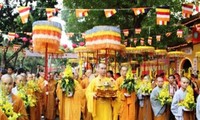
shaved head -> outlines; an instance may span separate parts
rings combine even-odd
[[[4,74],[1,78],[2,81],[8,80],[12,82],[13,82],[13,80],[11,76],[12,75],[6,74]]]
[[[6,94],[10,94],[13,87],[13,80],[11,76],[7,74],[6,74],[2,76],[1,79],[2,83],[1,81],[3,89],[6,93]]]

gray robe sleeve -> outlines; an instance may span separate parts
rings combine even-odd
[[[181,97],[181,93],[178,89],[177,93],[176,91],[175,94],[173,98],[173,100],[171,106],[171,111],[177,120],[182,120],[183,118],[183,107],[178,105],[179,101],[180,102]]]
[[[200,94],[197,99],[196,110],[196,116],[197,120],[200,120]]]
[[[151,105],[154,113],[154,116],[158,116],[164,113],[164,112],[166,108],[165,104],[163,107],[160,102],[157,98],[159,93],[159,90],[157,86],[156,88],[154,88],[150,96]]]

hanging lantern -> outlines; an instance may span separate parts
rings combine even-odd
[[[123,32],[124,36],[128,36],[129,34],[129,30],[128,29],[124,29]]]
[[[141,38],[140,40],[140,44],[143,45],[144,45],[144,38]]]
[[[179,29],[178,31],[177,29],[177,36],[178,38],[182,38],[183,36],[183,31]]]
[[[141,28],[136,28],[135,30],[135,34],[140,34],[141,32]]]
[[[74,43],[73,45],[72,43],[72,47],[75,48],[77,47],[77,44]]]
[[[17,34],[15,34],[15,38],[19,38],[19,35]]]
[[[134,43],[136,46],[137,42],[137,38],[134,38]]]
[[[152,45],[152,37],[148,37],[148,44],[151,45]]]
[[[157,42],[160,42],[161,38],[161,35],[156,35],[156,38]]]
[[[67,45],[67,44],[64,44],[62,45],[65,50],[68,46]]]
[[[86,44],[84,42],[80,42],[79,45],[80,46],[84,46]]]
[[[28,38],[24,37],[22,39],[23,42],[27,42],[28,40]]]

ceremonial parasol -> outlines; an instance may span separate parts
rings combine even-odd
[[[146,71],[146,62],[145,64],[146,57],[145,56],[148,55],[153,55],[154,51],[155,53],[155,48],[152,46],[136,46],[136,51],[140,54],[144,56],[143,62],[144,60],[144,73],[142,74],[147,74]]]
[[[33,23],[33,31],[32,29],[33,35],[32,37],[33,41],[33,50],[34,52],[38,52],[44,54],[45,54],[45,78],[47,81],[48,67],[48,54],[58,53],[60,44],[60,41],[62,28],[61,24],[56,22],[50,21],[40,20],[42,21],[37,21]]]
[[[157,70],[157,75],[159,71],[158,69],[159,67],[158,68],[159,64],[159,57],[166,56],[167,55],[167,51],[164,49],[156,49],[155,52],[155,56],[157,56],[157,60],[156,58],[157,62],[156,61]]]
[[[99,57],[99,50],[105,50],[105,63],[107,66],[108,62],[109,50],[114,50],[115,52],[115,57],[116,55],[116,51],[122,51],[125,47],[125,46],[121,44],[121,32],[119,27],[113,26],[96,26],[91,29],[86,31],[85,34],[86,34],[85,37],[86,47],[95,51],[97,51],[97,60]]]
[[[180,58],[185,57],[186,53],[181,51],[171,51],[167,53],[167,56],[170,58],[175,58],[175,63],[176,69],[177,71],[177,59]]]

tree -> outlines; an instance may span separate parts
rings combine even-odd
[[[15,58],[16,60],[18,55],[22,50],[27,49],[29,49],[29,45],[33,44],[31,42],[32,37],[31,36],[26,34],[26,32],[31,32],[32,30],[32,24],[34,21],[41,20],[45,20],[47,19],[46,15],[45,8],[49,7],[50,8],[54,8],[54,4],[55,6],[57,4],[56,0],[10,0],[5,0],[4,4],[3,2],[3,7],[0,11],[0,19],[1,17],[0,23],[0,27],[2,32],[0,36],[0,43],[3,48],[1,60],[1,67],[6,67],[11,64],[12,64],[11,61]],[[16,8],[20,6],[30,6],[31,8],[30,16],[28,21],[26,24],[22,24],[20,17],[18,12],[16,12]],[[17,36],[14,40],[10,41],[7,37],[2,37],[8,34],[8,32],[14,32],[18,34]],[[10,55],[7,54],[10,48],[12,48],[14,44],[20,45],[19,49],[12,54]],[[34,5],[35,3],[36,5],[36,6]],[[23,39],[26,38],[26,40]]]
[[[76,36],[71,39],[76,40],[79,34],[84,32],[89,29],[95,26],[102,25],[107,25],[120,26],[121,30],[125,29],[129,29],[130,33],[128,37],[122,36],[122,39],[128,39],[130,45],[131,43],[130,38],[134,37],[138,38],[144,37],[146,40],[149,36],[153,36],[153,46],[160,48],[166,48],[167,46],[171,46],[181,44],[186,42],[184,38],[178,38],[176,35],[176,31],[181,28],[184,32],[184,36],[188,34],[188,29],[180,24],[181,20],[181,6],[182,2],[179,0],[131,0],[127,1],[121,0],[108,0],[104,1],[94,0],[86,2],[81,0],[66,0],[64,2],[65,10],[63,10],[63,18],[66,22],[66,32],[74,32]],[[156,25],[156,16],[155,9],[158,7],[169,7],[171,13],[170,18],[170,22],[165,26]],[[83,18],[76,18],[75,13],[75,9],[90,9],[88,16]],[[141,15],[135,15],[131,9],[136,7],[147,7],[146,13]],[[106,18],[104,14],[104,9],[116,9],[117,13],[110,18]],[[141,35],[135,35],[134,32],[135,28],[140,28],[141,26],[142,30]],[[162,35],[161,42],[156,42],[155,35]],[[164,35],[169,32],[173,34],[169,36]],[[146,43],[148,46],[147,40]]]

